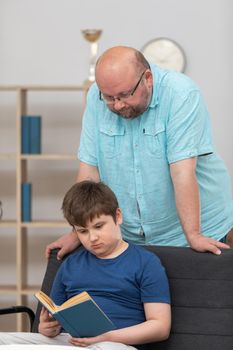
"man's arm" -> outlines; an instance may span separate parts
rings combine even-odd
[[[212,239],[208,237],[203,236],[200,230],[200,206],[199,189],[196,174],[196,157],[175,162],[170,165],[170,171],[174,187],[176,203],[176,205],[182,226],[189,244],[194,250],[202,252],[209,251],[215,254],[221,254],[220,248],[229,248],[229,246],[225,244]]]
[[[169,304],[161,303],[144,303],[144,309],[145,313],[146,321],[136,325],[108,332],[103,334],[96,337],[86,338],[71,338],[70,342],[74,345],[81,346],[87,346],[99,342],[107,341],[118,342],[123,343],[128,345],[141,344],[159,341],[162,341],[168,338],[170,332],[171,322],[171,310]]]
[[[90,180],[95,182],[99,182],[100,180],[99,172],[97,167],[95,166],[90,165],[80,161],[79,168],[77,176],[77,182],[80,182],[86,180]]]
[[[53,249],[59,248],[59,253],[58,251],[57,258],[61,260],[63,256],[72,251],[80,245],[77,235],[75,232],[72,231],[64,235],[57,240],[47,245],[45,253],[46,257],[48,258],[50,254]],[[99,173],[97,167],[86,164],[87,163],[80,162],[79,169],[77,177],[77,182],[80,182],[86,180],[91,180],[96,182],[100,181]]]

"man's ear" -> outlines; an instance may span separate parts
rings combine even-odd
[[[118,225],[122,224],[123,220],[122,211],[120,208],[117,208],[116,211],[116,224],[120,224]]]
[[[147,71],[146,69],[145,76],[147,85],[150,89],[153,85],[153,79],[152,72],[148,69]]]

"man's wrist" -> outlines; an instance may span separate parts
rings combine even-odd
[[[199,230],[197,231],[193,231],[190,233],[191,232],[187,233],[186,232],[186,237],[189,243],[191,244],[193,241],[202,236],[201,232]]]

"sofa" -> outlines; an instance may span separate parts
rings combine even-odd
[[[221,255],[217,256],[210,253],[199,253],[194,251],[190,248],[180,247],[173,247],[147,246],[145,248],[158,255],[167,272],[170,286],[172,303],[172,324],[171,333],[169,339],[165,341],[156,343],[152,343],[148,345],[148,350],[233,350],[233,249],[227,249],[223,250]],[[42,290],[49,294],[52,285],[53,279],[58,268],[62,262],[56,259],[57,250],[53,250],[50,257],[42,286]],[[33,331],[37,333],[38,323],[38,317],[42,306],[38,305],[36,313],[36,317],[33,326]]]

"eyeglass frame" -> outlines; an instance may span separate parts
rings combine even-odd
[[[142,80],[143,76],[147,70],[146,68],[141,75],[137,83],[133,89],[132,90],[132,91],[127,93],[125,97],[119,97],[109,96],[108,98],[112,99],[110,101],[106,100],[100,89],[99,91],[99,99],[107,104],[114,104],[116,100],[123,102],[124,102],[129,98],[134,95],[135,92],[140,84]]]

